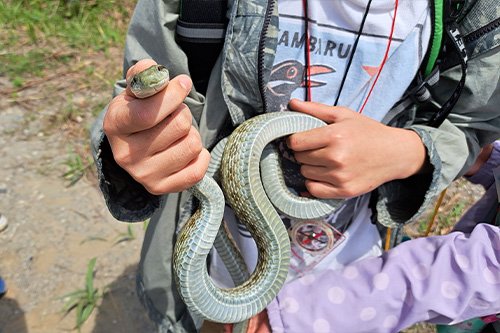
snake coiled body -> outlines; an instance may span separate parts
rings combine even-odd
[[[286,280],[290,258],[290,246],[288,234],[276,209],[271,202],[262,184],[260,166],[262,154],[266,146],[276,139],[296,132],[308,130],[326,125],[322,120],[300,113],[286,111],[259,115],[244,122],[229,136],[220,161],[215,161],[206,176],[189,190],[201,202],[198,209],[180,231],[174,248],[173,265],[178,290],[191,313],[205,319],[223,323],[231,323],[242,322],[263,310],[275,297]],[[277,205],[282,213],[290,214],[292,218],[307,219],[315,219],[330,213],[338,206],[339,200],[325,201],[306,199],[293,199],[290,194],[283,195],[279,194],[286,191],[284,181],[278,173],[276,154],[271,153],[271,163],[264,172],[271,170],[271,176],[265,177],[270,183],[275,176],[279,187],[284,189],[270,191],[272,200],[281,202]],[[228,237],[221,225],[226,199],[240,221],[244,224],[256,242],[258,250],[258,260],[256,268],[249,278],[242,259],[231,246],[226,246]],[[154,66],[137,75],[130,83],[131,89],[138,98],[145,98],[164,88],[168,83],[168,71],[162,66]],[[209,276],[206,261],[215,241],[224,252],[223,260],[228,268],[237,287],[227,289],[218,287]],[[210,175],[219,174],[223,191]],[[304,204],[304,209],[290,209]],[[300,211],[301,215],[294,216],[294,211]]]
[[[258,262],[255,270],[247,281],[237,287],[229,289],[218,288],[209,277],[205,263],[214,239],[219,229],[224,203],[221,191],[215,182],[207,177],[191,189],[200,202],[200,208],[187,223],[180,233],[175,247],[174,268],[177,273],[177,281],[180,293],[190,310],[201,317],[214,321],[227,323],[243,321],[263,310],[278,293],[286,279],[290,257],[290,246],[287,232],[278,213],[268,198],[261,182],[259,164],[264,147],[275,139],[300,131],[304,131],[324,125],[322,121],[307,115],[291,112],[261,114],[246,121],[231,134],[224,150],[221,168],[222,187],[227,200],[239,219],[247,228],[255,240],[258,250]]]

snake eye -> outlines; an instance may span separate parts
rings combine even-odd
[[[157,69],[159,72],[163,71],[166,67],[162,65],[157,65]]]
[[[131,86],[134,86],[138,84],[138,80],[136,76],[135,75],[131,81]]]

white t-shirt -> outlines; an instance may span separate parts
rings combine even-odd
[[[394,16],[394,0],[373,0],[354,54],[354,46],[368,1],[364,0],[308,0],[310,46],[311,86],[311,101],[334,105],[344,76],[345,82],[339,96],[337,105],[359,111],[377,75],[387,49]],[[395,103],[401,98],[414,77],[427,50],[431,27],[428,0],[403,0],[399,3],[388,57],[363,111],[364,115],[380,121]],[[342,208],[324,221],[332,228],[345,227],[340,229],[343,235],[334,248],[325,255],[314,257],[298,250],[297,240],[292,238],[292,260],[287,281],[294,279],[310,270],[335,269],[360,259],[381,254],[381,242],[377,228],[370,222],[371,212],[368,207],[369,195],[347,201]],[[269,112],[284,110],[290,98],[306,99],[306,90],[303,84],[305,67],[305,21],[302,0],[279,0],[279,31],[277,51],[266,93]],[[237,221],[232,211],[225,211],[225,220],[243,254],[248,267],[253,270],[257,261],[257,250],[253,240]],[[219,256],[214,252],[210,267],[210,274],[217,284],[228,287],[234,285]],[[285,225],[291,229],[298,221],[286,221]],[[351,57],[352,63],[346,75],[347,64]]]

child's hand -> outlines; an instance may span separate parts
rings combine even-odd
[[[269,323],[269,319],[267,314],[267,310],[263,310],[263,311],[252,317],[248,320],[247,329],[245,333],[272,333],[271,327]],[[221,333],[229,333],[233,332],[234,324],[224,324],[223,329]]]
[[[481,149],[479,154],[475,162],[468,170],[464,175],[469,177],[472,176],[477,173],[490,157],[494,147],[493,144],[488,144]]]
[[[165,89],[150,97],[143,99],[135,98],[128,88],[125,92],[117,96],[111,101],[104,119],[104,131],[109,141],[116,162],[152,194],[161,194],[181,191],[190,187],[203,178],[210,160],[210,155],[207,150],[203,148],[199,133],[192,125],[192,118],[190,110],[183,102],[192,87],[192,80],[187,75],[179,75],[171,80]],[[155,64],[154,60],[141,60],[127,71],[127,80],[133,75]]]
[[[289,105],[290,109],[312,115],[326,122],[327,126],[291,135],[287,140],[287,144],[295,153],[295,157],[301,165],[301,172],[306,179],[306,187],[311,194],[319,198],[345,198],[354,197],[369,192],[384,183],[396,179],[403,179],[418,173],[425,165],[427,156],[425,147],[416,133],[410,130],[389,127],[378,122],[346,108],[330,106],[312,102],[303,102],[293,98]]]

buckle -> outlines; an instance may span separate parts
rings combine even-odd
[[[455,22],[461,15],[465,6],[465,1],[463,0],[447,0],[446,3],[444,10],[445,10],[445,19],[446,19],[445,23]]]
[[[426,78],[422,78],[422,74],[420,71],[415,81],[419,84],[409,89],[405,96],[410,98],[413,102],[419,105],[426,102],[419,100],[416,96],[424,94],[420,92],[424,89],[429,93],[430,97],[433,97],[431,93],[430,88],[439,81],[434,78],[437,74],[439,77],[439,68],[436,66]]]

